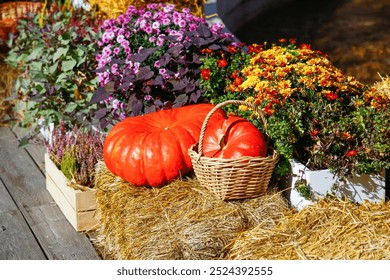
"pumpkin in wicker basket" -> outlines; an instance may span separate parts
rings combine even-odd
[[[216,122],[210,123],[204,135],[203,152],[206,157],[219,158],[239,158],[244,156],[259,157],[265,157],[267,153],[267,144],[262,133],[252,123],[241,117],[232,116],[226,119],[221,119]]]
[[[195,174],[201,185],[206,188],[218,198],[224,200],[252,198],[260,196],[266,193],[272,174],[279,157],[277,152],[272,149],[268,149],[263,135],[249,121],[236,117],[231,118],[223,121],[213,122],[209,122],[212,115],[222,107],[231,104],[238,105],[242,105],[250,107],[259,114],[266,127],[266,122],[261,110],[254,105],[250,103],[238,100],[229,100],[215,106],[206,117],[203,123],[200,134],[199,141],[187,150],[192,162]],[[229,125],[237,127],[229,129]],[[239,146],[242,141],[243,145]]]

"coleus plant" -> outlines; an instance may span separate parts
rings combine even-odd
[[[35,133],[39,131],[41,127],[52,123],[56,125],[63,119],[70,128],[74,124],[86,125],[91,123],[94,119],[95,106],[89,103],[94,91],[99,84],[94,70],[97,64],[94,58],[98,46],[96,38],[101,20],[94,16],[93,12],[80,9],[71,9],[66,5],[53,5],[48,11],[37,14],[29,14],[27,18],[19,20],[17,25],[18,35],[14,40],[10,41],[10,50],[5,62],[19,70],[21,74],[17,79],[15,85],[15,98],[25,102],[26,106],[23,118],[18,125],[28,128]]]
[[[136,116],[164,109],[179,107],[201,101],[204,90],[200,83],[200,74],[201,58],[205,56],[205,50],[214,50],[225,49],[237,43],[231,34],[223,32],[220,24],[207,25],[205,19],[193,16],[188,8],[176,12],[174,4],[150,4],[146,7],[138,9],[130,5],[127,12],[114,19],[106,20],[102,26],[102,35],[99,41],[102,51],[97,55],[98,67],[97,71],[99,78],[100,86],[95,92],[91,102],[98,104],[99,108],[95,117],[101,120],[101,125],[104,129],[108,124],[118,122],[128,116]]]

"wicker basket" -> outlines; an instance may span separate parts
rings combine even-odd
[[[0,45],[2,48],[4,44],[5,46],[5,41],[8,39],[9,33],[13,33],[16,32],[17,20],[24,17],[29,13],[34,13],[38,12],[42,5],[42,2],[18,1],[13,1],[11,2],[7,2],[0,4],[0,30],[1,28],[0,35]]]
[[[17,19],[25,17],[29,12],[34,13],[36,13],[41,8],[42,4],[41,2],[23,1],[9,1],[11,2],[7,2],[0,4],[0,20],[8,19],[12,19],[17,20]]]
[[[226,200],[240,199],[257,197],[265,194],[271,177],[276,164],[279,158],[278,153],[271,148],[267,157],[243,157],[235,159],[212,158],[203,156],[203,139],[207,124],[212,115],[220,108],[226,105],[232,104],[239,105],[244,105],[251,108],[261,116],[264,126],[266,126],[266,122],[262,113],[258,107],[250,103],[237,100],[229,100],[215,106],[206,117],[202,126],[200,136],[199,142],[189,148],[188,152],[191,159],[195,174],[201,185],[216,195],[219,199]]]

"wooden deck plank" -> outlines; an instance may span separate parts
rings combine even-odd
[[[5,260],[42,260],[46,259],[44,254],[35,238],[19,210],[9,194],[3,183],[0,180],[0,259]]]
[[[32,158],[24,148],[19,148],[17,139],[10,129],[5,127],[0,127],[0,172],[1,180],[21,213],[24,219],[29,225],[36,239],[44,251],[48,259],[100,259],[90,241],[84,233],[77,233],[66,219],[46,189],[45,184],[45,177]]]
[[[55,203],[48,205],[44,205],[37,207],[32,207],[28,209],[31,220],[29,223],[33,223],[31,226],[44,251],[47,252],[49,259],[60,260],[93,260],[100,259],[96,251],[87,236],[82,232],[77,232],[66,219]]]
[[[25,148],[28,153],[38,167],[39,167],[43,174],[45,173],[45,169],[44,154],[46,152],[46,148],[41,141],[41,139],[37,139],[39,140],[33,141],[27,146]],[[16,126],[12,130],[18,139],[20,139],[26,135],[27,134],[26,130],[20,127]]]

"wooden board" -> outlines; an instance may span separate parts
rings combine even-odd
[[[43,143],[43,138],[39,135],[36,140],[31,141],[30,144],[25,147],[26,152],[29,154],[32,159],[42,172],[44,175],[45,166],[44,159],[44,155],[47,150]],[[13,127],[13,132],[19,140],[24,137],[28,134],[28,130],[25,129],[20,127],[15,127],[14,129]]]
[[[92,188],[87,191],[75,190],[67,185],[67,179],[50,158],[48,154],[45,154],[46,178],[46,187],[49,192],[67,219],[77,231],[85,231],[93,229],[97,226],[98,222],[96,214],[96,203],[95,192]]]
[[[23,230],[30,231],[38,242],[46,258],[51,259],[80,259],[87,260],[100,258],[87,236],[83,233],[78,233],[68,221],[55,202],[46,188],[45,177],[28,152],[23,148],[18,148],[18,142],[16,137],[8,127],[0,127],[0,179],[27,224],[28,229],[24,228]],[[22,242],[16,246],[20,246],[20,250],[30,250],[30,245],[26,246]],[[10,257],[14,256],[10,253]]]
[[[29,260],[33,259],[38,260],[44,260],[46,258],[38,243],[25,221],[21,213],[9,194],[3,183],[0,180],[0,260]],[[24,248],[30,248],[27,250]]]

